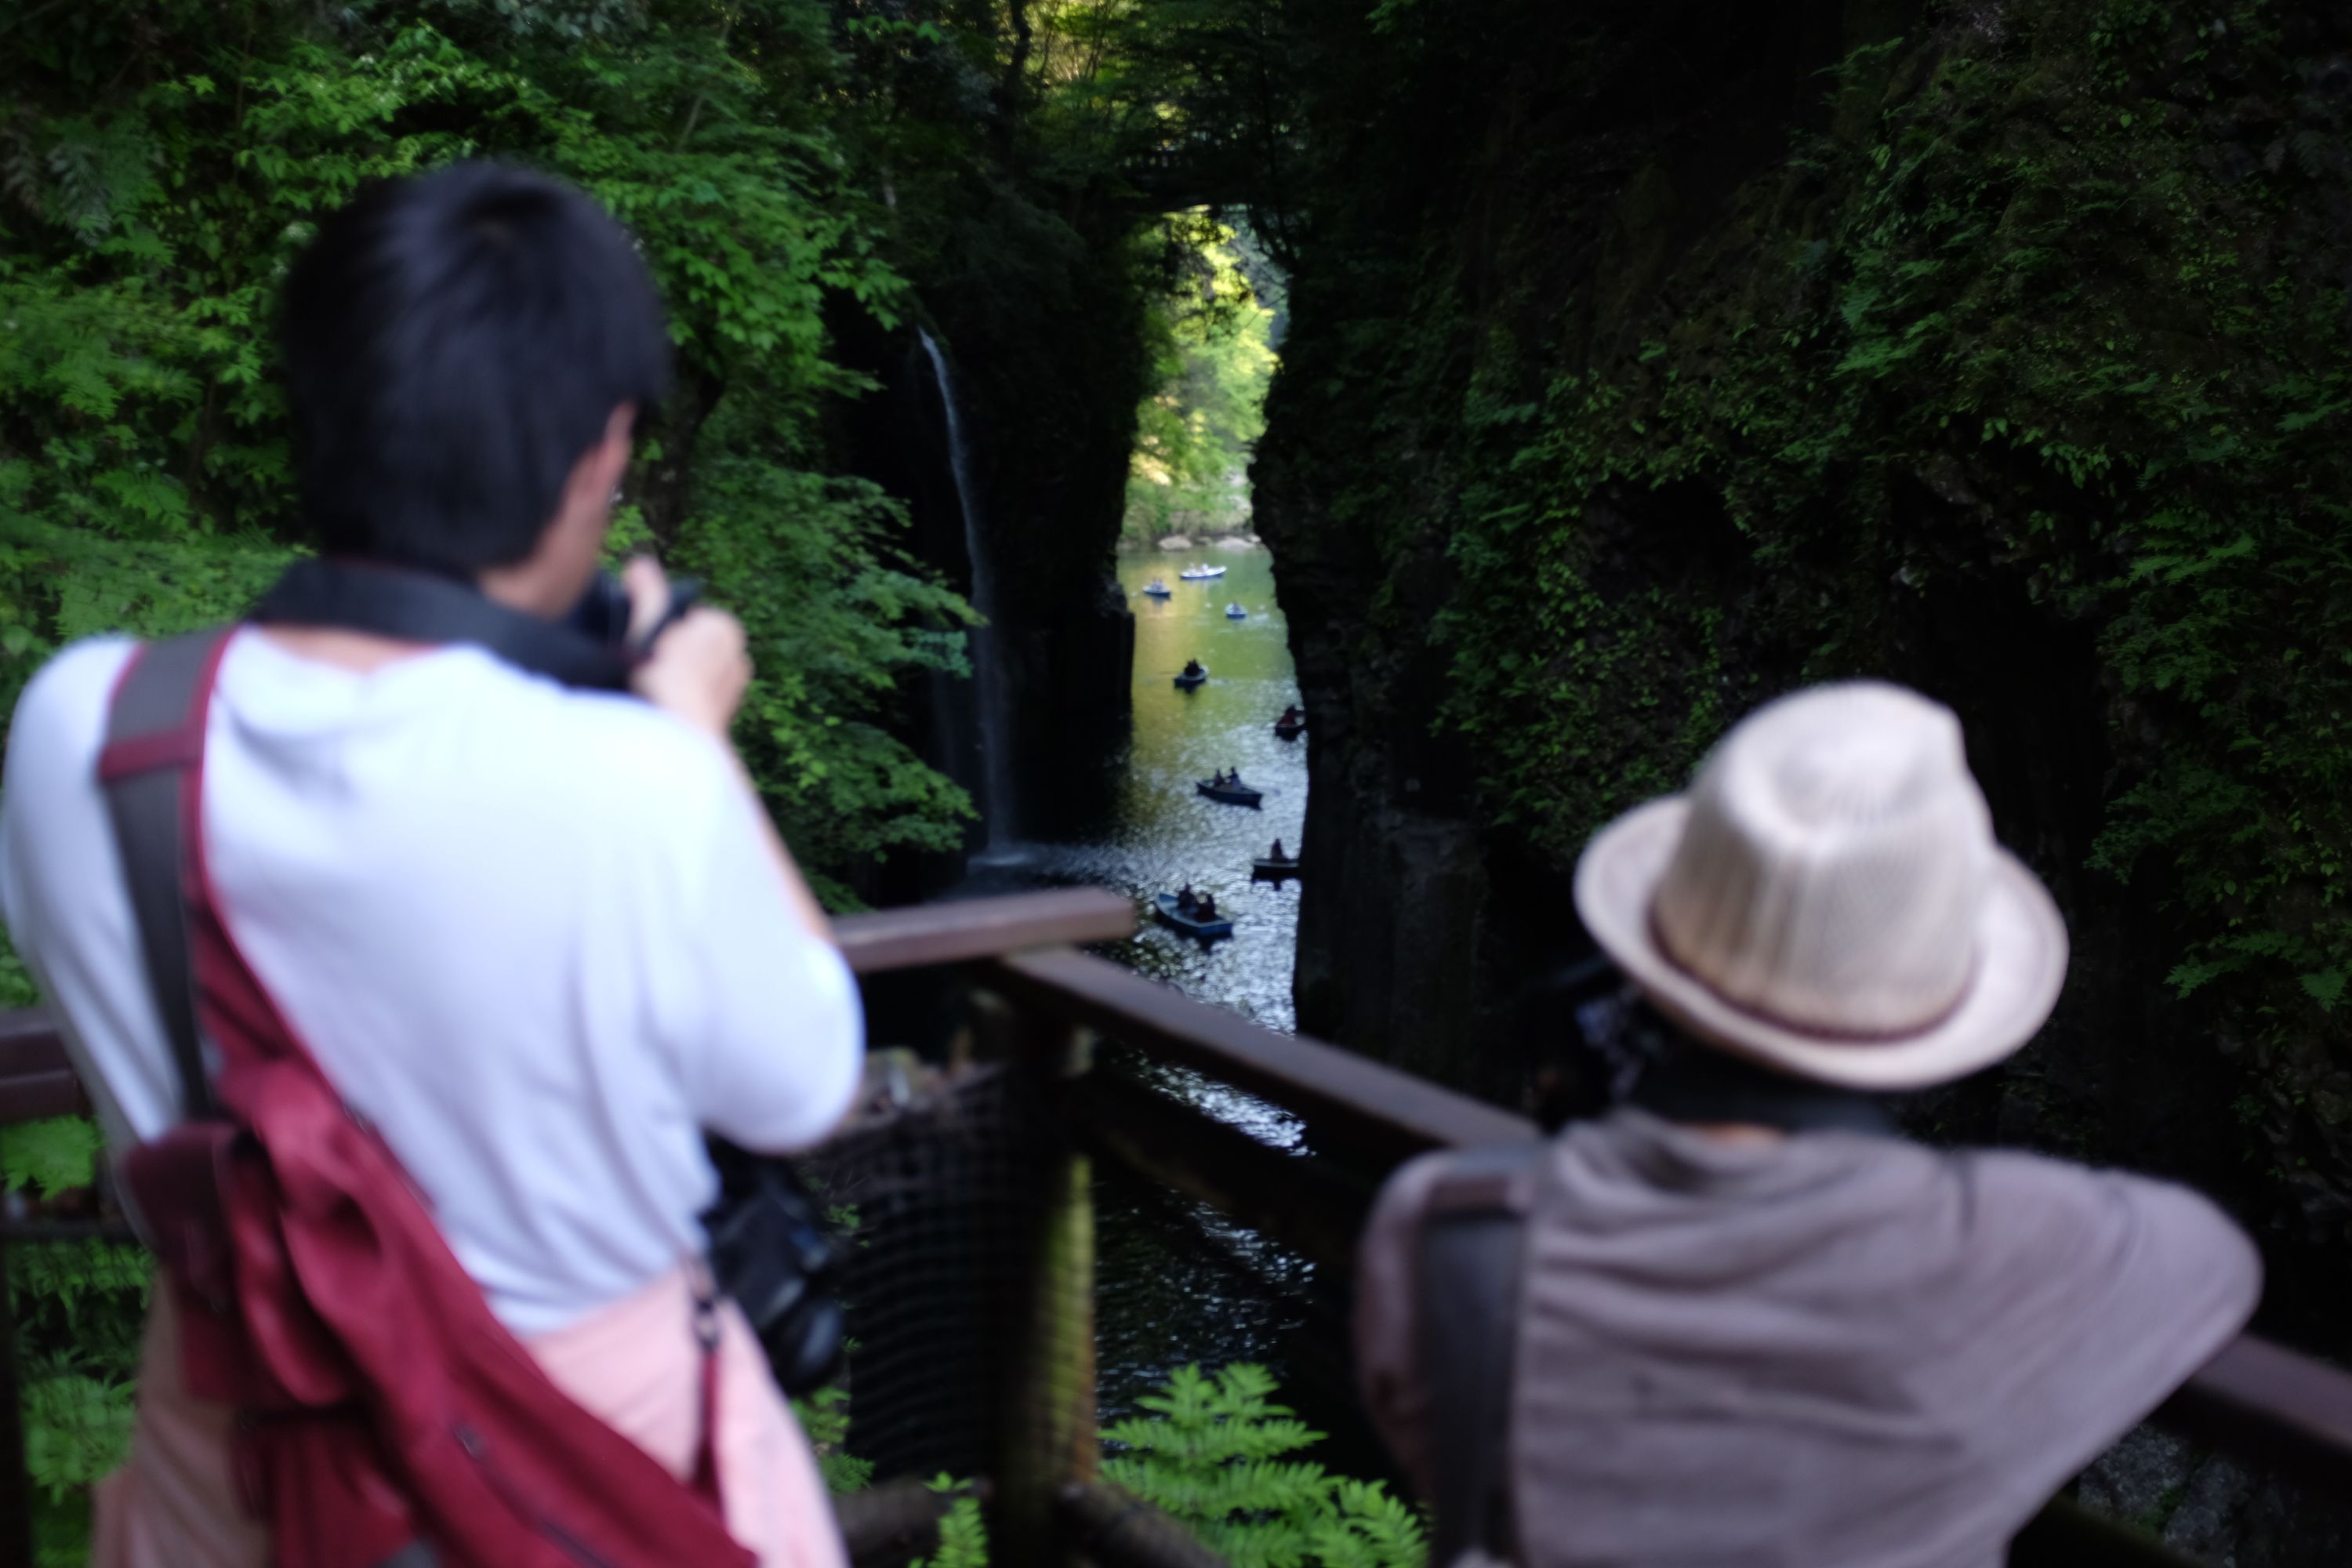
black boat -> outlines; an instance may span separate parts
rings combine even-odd
[[[1296,858],[1275,859],[1260,857],[1253,860],[1253,879],[1278,882],[1287,879],[1302,879],[1301,862]]]
[[[1197,689],[1204,684],[1208,679],[1208,673],[1204,667],[1198,674],[1180,673],[1174,677],[1174,684],[1177,689],[1189,690]]]
[[[1239,784],[1219,784],[1210,780],[1197,781],[1196,788],[1200,794],[1218,802],[1255,808],[1261,806],[1263,795],[1257,789]]]
[[[1223,916],[1204,921],[1193,914],[1180,910],[1176,896],[1163,893],[1155,895],[1155,914],[1164,922],[1176,929],[1206,940],[1233,935],[1234,928],[1233,921]]]
[[[1307,721],[1302,717],[1295,721],[1276,721],[1273,731],[1276,738],[1286,742],[1296,741],[1307,729]]]

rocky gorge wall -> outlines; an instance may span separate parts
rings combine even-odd
[[[1066,221],[1016,191],[974,177],[971,190],[927,194],[938,208],[914,268],[926,318],[948,363],[968,450],[971,487],[996,584],[1013,755],[1030,828],[1068,802],[1046,799],[1046,786],[1080,791],[1098,781],[1069,758],[1093,759],[1124,722],[1129,703],[1134,622],[1113,572],[1138,402],[1150,369],[1139,321],[1147,293],[1135,266],[1132,215],[1108,210],[1084,226]],[[973,567],[938,380],[911,323],[892,330],[845,314],[836,328],[844,353],[877,388],[832,409],[833,436],[848,466],[907,504],[911,554],[970,597]],[[940,678],[910,696],[908,730],[926,757],[981,800],[980,706],[973,680]],[[863,894],[879,903],[918,900],[959,879],[962,858],[917,858],[887,868]]]
[[[1291,328],[1253,479],[1315,729],[1297,1000],[1302,1027],[1507,1100],[1559,1064],[1520,1007],[1529,984],[1582,949],[1566,890],[1577,849],[1614,812],[1678,784],[1724,725],[1767,697],[1812,680],[1870,674],[1910,682],[1958,709],[2001,835],[2052,886],[2070,919],[2075,961],[2058,1017],[2016,1062],[1914,1108],[1938,1136],[2027,1143],[2175,1173],[2219,1193],[2261,1230],[2277,1279],[2274,1327],[2341,1349],[2334,1302],[2352,1254],[2352,1049],[2337,1003],[2352,973],[2352,843],[2341,730],[2352,696],[2344,550],[2352,384],[2352,15],[2305,0],[2169,5],[2155,0],[1682,0],[1564,7],[1536,0],[1379,5],[1315,0],[1297,7],[1302,93]]]

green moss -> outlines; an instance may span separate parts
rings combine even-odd
[[[2352,979],[2352,595],[2347,595],[2351,254],[2329,215],[2352,196],[2352,106],[2311,6],[2252,0],[2190,8],[2142,0],[2021,0],[1853,54],[1824,86],[1832,111],[1741,189],[1693,248],[1666,258],[1663,235],[1688,223],[1663,148],[1603,148],[1623,169],[1607,192],[1479,194],[1514,215],[1511,234],[1480,206],[1474,258],[1433,243],[1413,283],[1419,314],[1353,368],[1401,389],[1376,417],[1383,439],[1439,458],[1372,464],[1331,515],[1376,514],[1437,471],[1453,500],[1416,537],[1439,539],[1457,575],[1431,639],[1451,664],[1446,724],[1474,751],[1486,819],[1514,826],[1562,866],[1608,815],[1679,782],[1724,723],[1759,697],[1805,680],[1916,668],[1902,647],[1932,596],[1967,586],[2020,619],[2075,629],[2093,655],[2115,771],[2090,865],[2052,868],[2125,879],[2170,911],[2170,989],[2219,1035],[2243,1041],[2264,1142],[2297,1149],[2298,1181],[2352,1193],[2342,998]],[[1598,259],[1546,269],[1523,260],[1589,233]]]

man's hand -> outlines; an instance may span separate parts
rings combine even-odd
[[[631,677],[632,689],[641,697],[724,742],[752,672],[741,624],[726,612],[698,605],[662,633]],[[657,624],[668,607],[669,587],[657,563],[645,556],[631,559],[622,575],[632,604],[632,633]]]

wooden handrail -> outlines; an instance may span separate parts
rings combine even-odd
[[[1138,916],[1131,900],[1099,889],[1079,888],[1037,893],[955,901],[845,916],[835,921],[835,936],[852,971],[861,975],[965,962],[1034,947],[1118,940],[1133,934]],[[89,1108],[48,1010],[37,1008],[0,1012],[0,1125],[60,1115],[87,1113]]]
[[[1194,1001],[1168,986],[1104,960],[1068,950],[1051,948],[1007,954],[982,967],[982,982],[1019,1002],[1059,1012],[1119,1041],[1245,1089],[1305,1117],[1317,1130],[1318,1147],[1341,1146],[1394,1161],[1429,1150],[1529,1141],[1540,1135],[1533,1121],[1307,1036],[1284,1036],[1223,1009]]]
[[[2242,1456],[2255,1457],[2325,1488],[2340,1488],[2352,1475],[2352,1373],[2248,1333],[2224,1347],[2155,1414],[2158,1423],[2202,1443]]]
[[[52,1016],[44,1008],[31,1008],[0,1013],[0,1125],[89,1111],[89,1104],[68,1058]]]
[[[1098,888],[1074,889],[944,902],[842,917],[834,923],[836,940],[853,972],[866,976],[910,968],[961,963],[1028,949],[1120,940],[1133,934],[1138,921],[1134,901]]]
[[[1316,1148],[1385,1164],[1423,1151],[1522,1141],[1538,1136],[1533,1122],[1311,1037],[1282,1036],[1107,962],[1058,944],[1119,938],[1132,932],[1135,909],[1126,899],[1087,889],[847,916],[835,925],[845,956],[861,975],[935,964],[974,963],[976,979],[1016,1002],[1244,1089],[1306,1119]],[[2352,1478],[2352,1373],[2248,1334],[2224,1349],[2161,1409],[2159,1421],[2338,1485]],[[86,1109],[51,1022],[38,1010],[0,1014],[0,1122]],[[1104,1135],[1135,1155],[1180,1148],[1193,1134],[1164,1120],[1137,1114],[1112,1096]]]

